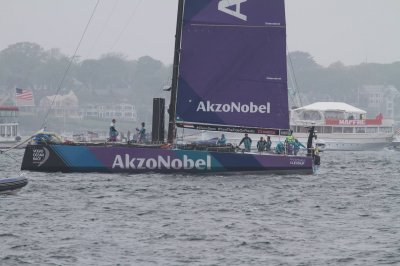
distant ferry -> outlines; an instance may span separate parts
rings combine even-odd
[[[390,119],[384,119],[382,114],[378,114],[374,119],[366,119],[367,115],[366,111],[360,109],[342,102],[317,102],[310,105],[305,106],[291,111],[291,128],[297,138],[301,141],[305,141],[308,135],[304,126],[309,126],[314,125],[317,132],[318,139],[317,143],[324,146],[324,150],[373,150],[385,148],[391,145],[394,133],[394,120]]]
[[[8,147],[13,145],[17,143],[20,139],[19,135],[18,134],[18,114],[19,110],[18,107],[14,106],[1,106],[0,104],[0,147]]]

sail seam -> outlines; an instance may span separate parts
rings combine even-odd
[[[225,25],[215,24],[190,24],[191,26],[195,26],[212,27],[233,27],[250,28],[286,28],[286,26],[270,25],[235,25],[229,24]]]

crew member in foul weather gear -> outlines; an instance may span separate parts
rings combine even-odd
[[[320,148],[316,147],[313,149],[313,153],[314,163],[316,165],[320,165],[320,162],[319,149]]]
[[[136,128],[136,130],[138,133],[138,139],[139,143],[142,143],[146,141],[146,133],[145,124],[143,121],[141,124],[142,127],[139,129],[140,128]]]
[[[266,145],[265,149],[266,151],[270,151],[271,149],[272,142],[270,136],[267,136]]]
[[[115,127],[116,120],[114,119],[112,119],[112,122],[110,126],[109,133],[109,141],[114,142],[117,140],[117,137],[119,134]]]
[[[217,144],[220,145],[226,145],[226,139],[224,134],[222,134],[220,138],[218,138]]]
[[[251,148],[251,145],[252,141],[250,137],[249,138],[247,133],[246,132],[244,139],[243,137],[239,144],[239,146],[243,143],[244,143],[245,149],[246,152],[250,152]]]
[[[294,151],[294,145],[295,139],[292,133],[294,133],[290,130],[288,135],[285,140],[285,145],[287,153],[287,154],[292,155],[293,155]]]
[[[297,155],[301,147],[306,148],[302,143],[297,140],[299,139],[295,139],[293,143],[293,147],[294,155]]]
[[[266,142],[263,137],[260,137],[260,139],[257,143],[257,148],[259,152],[265,151],[266,147]]]
[[[275,148],[275,153],[280,154],[284,154],[285,150],[284,144],[282,142],[278,142],[277,146]]]

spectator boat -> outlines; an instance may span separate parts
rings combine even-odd
[[[369,119],[366,111],[360,109],[345,103],[339,102],[316,102],[316,103],[292,110],[291,113],[291,128],[297,138],[301,141],[305,141],[308,135],[304,127],[314,125],[318,135],[318,143],[324,146],[324,150],[375,150],[384,148],[390,146],[393,138],[394,130],[394,120],[390,119],[385,119],[381,113]]]

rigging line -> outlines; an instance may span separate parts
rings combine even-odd
[[[10,158],[16,162],[20,163],[19,162],[19,160],[18,160],[12,156],[6,153],[6,151],[1,151],[0,149],[0,154],[4,155]]]
[[[294,88],[292,88],[295,94],[296,94],[296,92],[294,86],[295,86],[294,83],[292,73],[290,70],[290,68],[288,74],[288,75],[290,79],[291,83],[293,87]],[[292,104],[296,105],[296,103],[295,99],[292,94],[291,94],[289,90],[288,89],[288,94],[292,102]]]
[[[292,96],[290,92],[288,89],[288,94],[293,104],[296,104],[295,100],[293,96],[293,94]],[[289,108],[291,109],[290,105]]]
[[[292,74],[293,74],[294,81],[293,85],[295,85],[295,89],[299,92],[297,93],[300,105],[300,106],[304,106],[303,105],[300,95],[300,92],[296,77],[293,65],[289,51],[289,48],[287,44],[287,51],[290,64]]]
[[[294,93],[294,95],[298,95],[297,94],[297,92],[295,82],[293,79],[293,70],[291,66],[288,70],[288,74],[292,85],[292,90]],[[295,103],[297,102],[296,101],[293,96],[293,95],[289,95],[291,96],[292,104],[295,105],[296,105],[300,104],[300,102]],[[291,60],[290,57],[289,52],[287,52],[287,57]],[[292,62],[290,61],[288,61],[290,62]]]
[[[116,0],[105,22],[102,27],[102,29],[98,35],[97,36],[86,57],[88,58],[94,50],[94,49],[98,43],[98,41],[103,34],[104,34],[105,30],[107,27],[119,3],[119,0]]]
[[[98,6],[101,0],[97,0],[97,2],[88,21],[76,48],[73,55],[70,60],[66,70],[59,84],[58,88],[54,97],[47,111],[42,124],[41,128],[44,128],[46,121],[54,103],[57,96],[68,74],[72,64],[74,60],[82,42],[86,34],[86,33]]]
[[[126,30],[129,25],[133,19],[136,13],[138,8],[142,1],[143,0],[139,0],[130,16],[123,28],[110,48],[109,51],[113,51],[114,48],[117,44]]]

